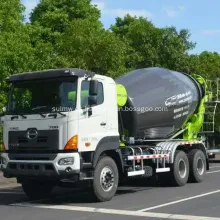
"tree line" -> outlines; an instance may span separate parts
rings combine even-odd
[[[101,12],[96,6],[91,4],[91,0],[41,0],[39,4],[35,7],[30,15],[29,22],[25,22],[25,9],[20,0],[9,0],[0,2],[0,93],[1,99],[0,108],[5,106],[7,86],[4,81],[7,76],[17,73],[56,68],[72,67],[85,69],[93,71],[97,73],[110,76],[114,78],[124,74],[129,71],[135,69],[156,66],[184,72],[191,74],[195,73],[213,79],[219,75],[220,71],[220,55],[216,52],[211,52],[205,51],[200,54],[190,54],[189,52],[196,47],[196,43],[190,40],[190,32],[187,28],[177,31],[176,27],[169,27],[159,28],[146,18],[127,15],[122,18],[117,17],[114,24],[113,23],[109,29],[105,29],[101,21]]]

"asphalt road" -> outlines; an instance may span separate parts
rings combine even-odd
[[[197,184],[188,183],[185,187],[167,187],[156,185],[153,186],[142,180],[135,181],[135,183],[131,183],[126,186],[121,186],[118,191],[116,196],[110,201],[105,203],[93,203],[88,192],[78,189],[55,189],[51,198],[47,200],[35,201],[29,201],[20,187],[12,187],[11,182],[10,185],[4,184],[0,186],[0,220],[49,220],[58,220],[62,219],[69,220],[110,220],[115,219],[119,220],[148,219],[176,219],[207,220],[212,219],[220,220],[220,164],[212,164],[210,170],[207,174],[204,182]]]

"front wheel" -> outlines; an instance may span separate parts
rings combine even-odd
[[[102,202],[108,201],[112,199],[115,194],[117,190],[119,179],[118,169],[116,164],[114,160],[107,156],[103,156],[99,161],[96,166],[94,173],[93,186],[93,193],[97,201]]]

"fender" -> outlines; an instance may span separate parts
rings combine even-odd
[[[184,147],[181,142],[177,141],[179,142],[161,142],[156,146],[155,150],[162,150],[166,152],[168,152],[169,156],[169,159],[168,163],[172,163],[171,164],[174,162],[174,158],[176,150],[179,149],[185,148]],[[206,148],[204,143],[198,143],[200,144],[196,144],[195,147],[191,146],[192,147],[188,147],[188,149],[192,149],[197,148],[203,151],[206,157],[207,160],[207,153]]]
[[[115,150],[116,151],[119,147],[119,136],[109,136],[102,138],[99,142],[96,148],[96,152],[95,150],[93,160],[92,162],[94,168],[95,167],[98,161],[100,156],[103,152],[111,150]]]

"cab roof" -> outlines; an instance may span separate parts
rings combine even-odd
[[[6,79],[9,82],[13,82],[24,81],[42,79],[56,78],[72,76],[83,77],[87,75],[89,77],[93,77],[95,74],[92,72],[81,69],[73,68],[65,68],[63,69],[53,69],[40,71],[32,72],[28,72],[17,74],[15,74],[11,76]]]

